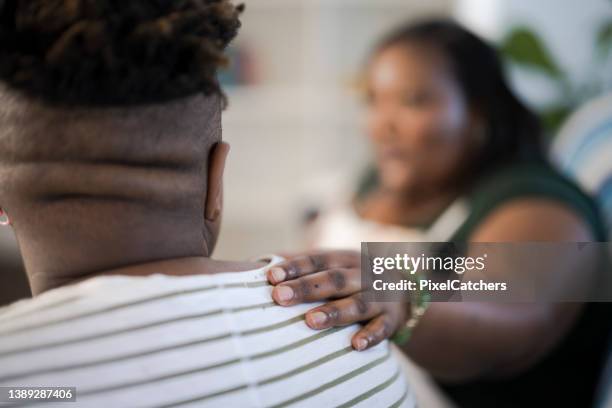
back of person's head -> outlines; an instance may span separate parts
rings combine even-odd
[[[243,10],[227,0],[2,0],[0,7],[0,207],[9,215],[23,251],[45,253],[57,241],[74,240],[76,251],[85,252],[83,245],[93,248],[103,242],[108,245],[109,258],[131,245],[130,251],[139,253],[127,231],[143,231],[141,247],[148,248],[168,237],[146,237],[152,218],[159,226],[159,231],[186,231],[184,236],[173,236],[181,246],[201,241],[205,222],[203,214],[205,205],[211,153],[221,138],[220,114],[226,101],[216,78],[217,71],[225,62],[223,52],[240,28],[239,14]],[[124,262],[137,262],[140,257],[135,256]],[[164,246],[160,246],[160,257],[164,256]]]
[[[417,23],[401,26],[382,40],[375,49],[375,55],[393,46],[412,45],[421,46],[440,53],[452,72],[471,109],[475,110],[484,121],[484,128],[486,139],[478,158],[477,171],[482,172],[511,161],[520,160],[542,160],[544,156],[540,138],[541,134],[539,120],[516,96],[511,90],[505,78],[502,64],[496,50],[480,38],[458,24],[447,20],[428,20]]]
[[[224,63],[223,50],[235,36],[240,25],[238,18],[239,10],[226,0],[149,0],[113,1],[79,0],[4,0],[0,5],[0,79],[12,87],[22,91],[28,96],[63,105],[84,106],[117,106],[158,103],[198,94],[222,94],[215,77],[218,67]]]

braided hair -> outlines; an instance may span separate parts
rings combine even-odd
[[[109,106],[160,103],[201,93],[208,95],[223,95],[216,78],[217,70],[226,63],[223,52],[236,35],[241,24],[239,18],[244,6],[235,6],[227,0],[0,0],[0,80],[10,87],[38,99],[55,104],[86,106]]]

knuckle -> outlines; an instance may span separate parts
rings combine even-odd
[[[345,274],[344,276],[344,271],[340,269],[333,269],[328,272],[328,276],[331,283],[334,288],[338,291],[340,291],[346,288],[346,283],[347,285]]]
[[[364,315],[368,312],[369,308],[369,304],[364,300],[362,296],[354,296],[353,299],[354,305],[359,315]]]
[[[390,337],[393,333],[394,326],[390,318],[386,317],[383,320],[381,330],[381,335],[382,339]]]
[[[302,298],[307,298],[311,296],[312,294],[312,287],[308,281],[307,279],[298,279],[297,284],[298,290]]]
[[[325,265],[325,263],[321,256],[312,254],[314,255],[308,255],[308,259],[314,270],[317,271],[324,269]]]

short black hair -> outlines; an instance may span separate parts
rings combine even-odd
[[[92,106],[116,106],[160,103],[201,93],[208,95],[223,95],[216,78],[217,70],[225,63],[224,50],[237,34],[240,24],[239,16],[244,6],[235,6],[227,0],[0,0],[0,79],[11,88],[43,101],[63,105]]]
[[[545,157],[540,122],[538,116],[525,106],[513,92],[507,82],[501,60],[495,48],[454,21],[442,19],[434,19],[401,26],[384,38],[375,49],[375,54],[392,46],[407,44],[417,44],[439,51],[448,62],[453,73],[469,104],[481,114],[485,124],[487,140],[479,158],[476,171],[482,174],[496,167],[515,161],[545,161]]]

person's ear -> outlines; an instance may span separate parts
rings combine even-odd
[[[205,206],[205,220],[209,222],[215,222],[219,220],[222,211],[223,191],[223,176],[226,162],[230,149],[230,145],[224,142],[219,142],[212,147],[208,162],[208,179]]]

